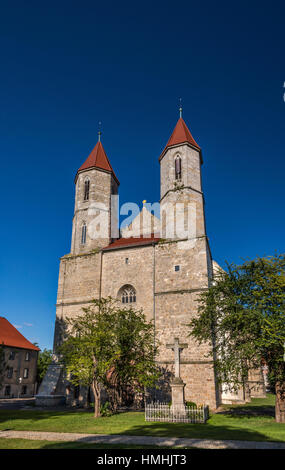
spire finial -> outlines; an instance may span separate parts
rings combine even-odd
[[[182,118],[182,100],[183,99],[179,98],[180,106],[179,108],[180,118]]]
[[[101,128],[101,123],[99,120],[98,126],[99,130],[98,131],[98,142],[102,141],[101,140],[101,133],[102,135]]]

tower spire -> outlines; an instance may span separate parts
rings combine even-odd
[[[182,118],[182,100],[183,99],[179,98],[180,106],[179,105],[179,110],[180,118]]]
[[[99,121],[98,130],[98,142],[102,141],[101,140],[101,133],[102,135],[101,128],[101,121]]]

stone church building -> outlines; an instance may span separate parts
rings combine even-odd
[[[166,145],[159,158],[160,170],[160,214],[152,215],[146,230],[144,224],[138,223],[149,213],[145,204],[141,213],[115,237],[112,231],[112,221],[116,223],[116,215],[111,202],[118,193],[119,181],[106,154],[100,139],[86,160],[79,168],[75,177],[75,203],[70,253],[61,258],[60,264],[56,310],[56,321],[54,341],[55,347],[61,340],[61,327],[66,317],[82,315],[82,308],[87,306],[95,298],[113,297],[143,310],[149,320],[153,320],[155,327],[155,339],[160,343],[158,365],[171,376],[174,371],[174,354],[167,346],[177,338],[179,343],[188,345],[180,352],[180,375],[185,385],[185,399],[199,404],[205,403],[215,410],[226,395],[217,384],[212,364],[208,355],[209,345],[199,345],[190,337],[187,325],[192,317],[197,315],[197,296],[210,285],[213,271],[217,266],[213,261],[206,230],[201,170],[203,162],[201,149],[192,136],[180,113],[180,117]],[[95,216],[100,216],[100,212],[106,222],[104,234],[99,237],[94,237],[94,231],[90,230]],[[60,375],[54,370],[49,380],[55,394],[65,393]],[[176,230],[167,230],[171,222],[181,220],[186,236],[177,236]],[[231,397],[242,401],[244,397]],[[50,385],[41,393],[47,392]],[[191,226],[185,227],[189,221]]]

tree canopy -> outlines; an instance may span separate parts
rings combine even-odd
[[[235,390],[246,383],[250,369],[260,367],[262,360],[268,365],[270,382],[274,384],[276,393],[276,420],[285,422],[285,372],[284,353],[285,331],[285,254],[245,261],[242,265],[227,264],[227,271],[221,270],[216,272],[211,287],[199,296],[198,317],[193,319],[189,325],[191,330],[190,334],[199,342],[211,342],[214,365],[219,382],[226,384]]]
[[[89,307],[83,309],[83,314],[75,318],[66,318],[66,324],[65,337],[63,343],[58,349],[71,382],[75,385],[91,386],[95,399],[94,406],[95,416],[100,416],[101,385],[109,392],[115,388],[116,394],[112,396],[115,407],[118,400],[118,392],[122,389],[129,386],[136,392],[142,391],[147,386],[153,386],[158,376],[158,372],[155,363],[156,348],[154,344],[154,333],[153,324],[148,322],[142,311],[135,310],[131,307],[123,308],[121,304],[110,298],[93,301]]]

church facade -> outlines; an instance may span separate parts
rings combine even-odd
[[[208,355],[210,345],[199,345],[190,337],[187,325],[192,317],[197,315],[197,296],[208,287],[212,277],[213,263],[205,226],[204,199],[201,177],[202,154],[181,115],[172,134],[159,158],[161,195],[160,204],[160,218],[152,216],[147,229],[138,223],[148,212],[145,206],[138,217],[115,238],[112,232],[112,217],[116,221],[115,211],[112,207],[112,201],[118,193],[119,181],[106,154],[100,139],[87,159],[77,172],[75,179],[75,206],[72,233],[71,252],[61,258],[59,274],[54,345],[61,343],[61,327],[66,317],[74,317],[82,314],[82,307],[86,307],[95,298],[104,298],[109,296],[142,309],[149,320],[153,320],[155,327],[155,338],[159,345],[158,363],[168,378],[174,375],[174,355],[168,346],[176,339],[187,346],[180,353],[180,373],[185,385],[185,400],[207,404],[214,410],[221,402],[221,393],[216,381],[211,360]],[[97,237],[90,228],[101,214],[105,222],[104,235]],[[182,224],[182,234],[177,235],[178,230],[168,230],[173,221]],[[56,387],[58,394],[60,390],[59,383]],[[185,227],[190,222],[191,227]]]
[[[217,384],[209,352],[210,344],[199,345],[189,335],[188,323],[197,313],[197,298],[202,291],[208,288],[217,265],[212,259],[205,223],[204,198],[201,180],[202,153],[181,116],[159,159],[160,167],[160,218],[153,215],[148,218],[148,225],[140,223],[150,213],[145,206],[131,224],[114,237],[112,226],[117,225],[113,201],[118,193],[119,181],[106,154],[100,139],[87,159],[77,172],[75,179],[75,204],[72,233],[71,252],[60,259],[54,345],[61,343],[61,329],[66,317],[74,317],[82,314],[82,308],[88,306],[93,299],[111,296],[124,304],[131,303],[135,308],[142,309],[149,320],[153,320],[155,327],[155,339],[159,345],[158,363],[168,381],[174,374],[174,355],[168,345],[176,341],[187,346],[180,353],[180,375],[185,385],[185,400],[208,404],[213,410],[227,397]],[[94,236],[94,219],[106,221],[103,235]],[[66,393],[58,381],[54,393]],[[176,231],[178,222],[183,226],[182,235]],[[244,396],[230,397],[243,401]],[[176,229],[168,229],[174,223]]]

